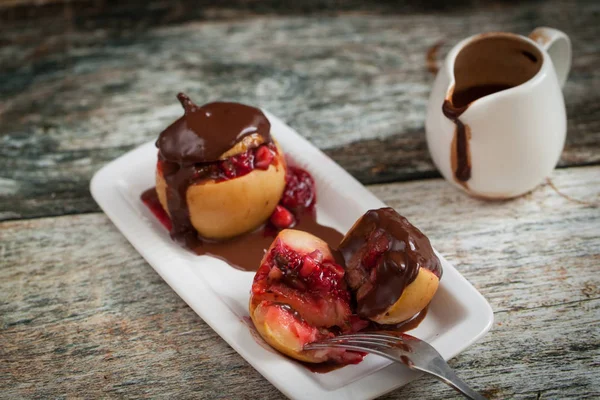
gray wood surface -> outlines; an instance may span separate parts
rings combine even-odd
[[[119,6],[109,15],[74,5],[45,23],[23,25],[28,21],[15,11],[12,20],[6,11],[0,51],[0,220],[70,214],[98,211],[86,187],[94,171],[111,160],[143,142],[154,139],[167,124],[182,113],[174,95],[184,90],[200,103],[217,99],[237,100],[266,107],[299,131],[365,184],[437,177],[427,151],[423,128],[427,99],[433,76],[427,69],[426,53],[441,40],[440,58],[463,37],[484,31],[503,30],[526,34],[539,25],[549,25],[566,31],[572,39],[574,56],[572,72],[564,91],[569,117],[567,144],[560,162],[561,167],[600,163],[600,58],[599,19],[596,1],[556,1],[511,3],[504,2],[456,3],[455,7],[422,6],[410,1],[403,7],[376,1],[369,14],[363,5],[354,12],[300,16],[272,17],[282,9],[271,4],[260,17],[235,12],[229,19],[169,25],[154,24],[150,15],[133,16],[126,6]],[[313,1],[307,11],[327,10],[330,3]],[[126,19],[149,19],[143,28]],[[99,24],[94,30],[84,30],[87,21]],[[64,1],[53,1],[46,7],[57,7]],[[248,2],[248,7],[256,11],[256,2]],[[78,12],[87,18],[76,18]]]
[[[233,399],[281,398],[280,394],[197,317],[126,241],[102,213],[0,222],[0,255],[3,262],[0,272],[0,397],[125,397]],[[467,197],[439,179],[370,186],[373,192],[428,233],[433,243],[490,302],[496,315],[491,333],[450,362],[462,377],[492,399],[521,398],[593,398],[600,395],[600,280],[598,275],[600,260],[600,166],[556,170],[551,182],[524,197],[508,202],[485,202]],[[455,394],[442,384],[424,377],[383,398],[451,398]]]
[[[99,210],[89,193],[89,179],[102,165],[154,137],[181,112],[174,95],[183,90],[199,102],[225,98],[263,106],[286,121],[429,235],[433,243],[492,304],[496,318],[491,333],[449,362],[460,375],[491,399],[600,398],[600,24],[600,9],[596,1],[536,0],[513,2],[499,0],[409,1],[310,0],[292,3],[275,0],[172,1],[64,0],[0,0],[0,398],[142,398],[277,399],[283,396],[212,331],[154,272]],[[572,38],[574,60],[564,92],[569,119],[567,142],[557,170],[546,184],[522,198],[505,202],[487,202],[469,198],[440,179],[428,155],[423,128],[428,91],[434,78],[431,70],[460,39],[484,31],[501,30],[525,34],[543,24],[561,29]],[[383,398],[458,398],[445,385],[423,377]],[[426,58],[434,47],[439,49],[431,61]]]

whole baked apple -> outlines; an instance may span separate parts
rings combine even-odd
[[[266,221],[273,212],[281,197],[285,187],[286,165],[283,153],[270,134],[270,123],[260,109],[237,103],[218,102],[197,106],[185,95],[181,93],[177,96],[185,110],[185,114],[162,132],[156,142],[159,152],[156,173],[156,190],[160,202],[172,221],[171,235],[177,240],[184,243],[192,242],[199,237],[211,240],[224,240],[255,229]]]

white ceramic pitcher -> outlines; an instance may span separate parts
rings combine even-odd
[[[434,162],[444,177],[451,183],[473,195],[493,199],[503,199],[522,195],[535,188],[550,174],[558,161],[563,148],[566,134],[566,113],[561,89],[566,80],[571,65],[571,46],[569,38],[558,30],[543,27],[535,29],[528,37],[507,33],[489,33],[473,36],[457,44],[449,53],[438,73],[429,99],[426,126],[428,147]]]

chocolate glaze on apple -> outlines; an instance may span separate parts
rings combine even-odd
[[[371,318],[383,313],[398,300],[406,287],[415,280],[421,268],[428,269],[440,279],[442,272],[441,263],[435,254],[427,237],[403,217],[398,215],[391,207],[368,211],[348,233],[340,245],[339,250],[345,262],[347,282],[356,294],[357,314],[362,317]]]
[[[257,133],[263,138],[265,143],[271,142],[270,123],[264,114],[257,108],[238,103],[228,102],[214,102],[198,107],[186,94],[180,93],[177,96],[186,113],[164,130],[160,135],[156,143],[164,160],[182,165],[190,165],[198,163],[212,162],[220,159],[221,155],[230,149],[245,137]]]
[[[360,331],[362,332],[371,332],[386,333],[392,335],[406,332],[417,328],[427,315],[429,305],[422,310],[410,319],[397,324],[380,324],[369,320],[369,325],[365,328]]]

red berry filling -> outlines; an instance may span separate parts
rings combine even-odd
[[[281,308],[275,322],[285,327],[304,345],[322,339],[335,336],[342,332],[355,332],[365,328],[368,322],[352,314],[350,293],[346,285],[344,269],[333,260],[331,254],[324,255],[319,249],[305,252],[300,251],[286,244],[283,238],[278,238],[266,256],[254,279],[252,290],[253,304],[262,304]],[[329,349],[313,353],[314,358],[342,365],[359,363],[366,354],[356,352]],[[292,317],[296,319],[298,323],[288,323]],[[287,315],[280,315],[283,310]]]
[[[212,179],[219,182],[237,178],[245,175],[256,169],[266,170],[272,164],[276,162],[277,147],[272,143],[268,143],[226,159],[208,163],[200,163],[195,165],[192,181],[197,181],[205,179]],[[162,160],[159,153],[159,159],[157,167],[158,171],[165,175],[176,172],[180,167],[177,163],[169,162]]]
[[[262,146],[257,149],[255,156],[255,168],[266,170],[269,166],[274,158],[274,154],[272,150],[267,146]]]
[[[345,283],[343,268],[330,259],[323,259],[323,254],[317,250],[307,254],[301,254],[283,243],[280,238],[271,249],[255,276],[252,288],[253,296],[259,299],[288,304],[300,314],[306,321],[315,326],[328,328],[336,326],[344,330],[347,326],[347,320],[351,313],[350,306],[350,295]]]
[[[265,261],[257,273],[254,280],[255,284],[260,282],[267,278],[267,283],[279,281],[297,290],[318,296],[325,296],[338,298],[346,302],[350,302],[350,294],[346,287],[346,283],[344,279],[344,269],[331,260],[323,260],[323,254],[318,250],[302,255],[286,245],[279,240],[269,253]],[[261,285],[254,287],[259,291],[264,289]]]

